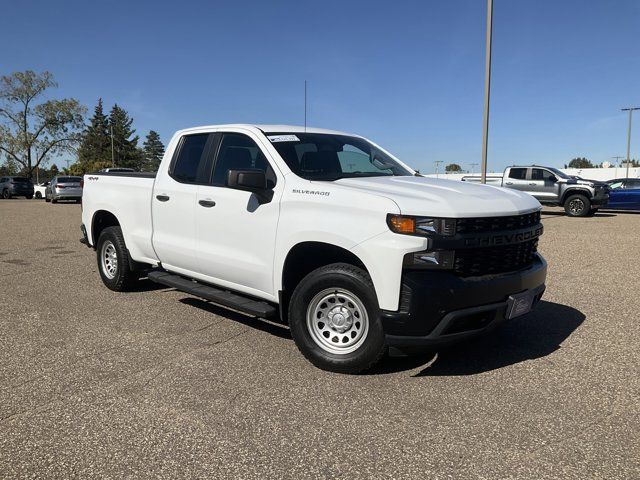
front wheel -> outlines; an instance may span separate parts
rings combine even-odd
[[[41,191],[40,193],[39,191],[35,193],[35,198],[38,199],[42,199],[42,196]]]
[[[3,192],[3,195],[2,195],[4,199],[10,199],[11,197],[11,192],[7,189],[6,188]]]
[[[103,282],[109,289],[116,291],[126,291],[130,289],[132,285],[139,277],[130,267],[129,256],[122,233],[121,228],[117,226],[105,228],[100,234],[96,248],[98,268]]]
[[[384,335],[380,319],[380,312],[373,284],[367,272],[353,265],[338,263],[319,268],[307,275],[294,290],[289,307],[289,323],[293,339],[300,350],[306,358],[319,368],[334,372],[355,374],[372,367],[382,357],[385,348]]]
[[[575,194],[571,195],[565,200],[564,207],[566,214],[571,217],[583,217],[588,215],[591,210],[591,203],[589,199],[585,196],[581,194]]]

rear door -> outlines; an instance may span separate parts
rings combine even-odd
[[[199,265],[199,272],[205,275],[204,280],[265,298],[273,299],[273,265],[276,234],[279,212],[279,201],[285,181],[261,144],[261,139],[250,132],[221,132],[217,146],[217,152],[213,174],[209,183],[198,187],[198,201],[196,207],[197,256]],[[225,185],[228,170],[263,170],[267,177],[267,186],[275,190],[271,202],[260,203],[254,193],[229,188]]]
[[[527,174],[527,167],[512,167],[508,170],[507,175],[504,179],[504,185],[509,188],[521,191],[527,191],[528,187]]]
[[[198,261],[195,254],[196,240],[196,224],[195,213],[198,185],[209,180],[212,162],[212,144],[215,137],[213,133],[198,133],[184,136],[179,140],[172,159],[168,166],[161,168],[156,177],[151,201],[153,228],[152,243],[157,256],[165,268],[181,273],[186,273],[198,270]]]

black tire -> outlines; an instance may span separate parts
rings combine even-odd
[[[10,199],[11,197],[11,192],[7,189],[6,188],[3,192],[3,195],[2,195],[4,199]]]
[[[50,201],[52,204],[56,204],[58,201],[58,200],[52,197],[50,200]]]
[[[103,283],[110,289],[114,291],[128,291],[139,278],[138,274],[130,269],[129,253],[126,247],[120,226],[112,226],[104,229],[101,233],[98,239],[96,251],[98,267]],[[102,262],[102,256],[107,254],[110,248],[114,248],[116,257],[115,262],[111,256],[111,264],[115,266],[114,270],[109,270],[107,261]]]
[[[358,373],[368,369],[378,362],[385,352],[385,341],[376,294],[370,277],[366,271],[349,264],[335,263],[317,269],[307,275],[297,286],[292,295],[289,307],[289,323],[292,336],[301,353],[318,368],[334,372],[352,374]],[[344,328],[349,325],[346,331],[339,331],[329,324],[336,316],[336,308],[348,308],[353,307],[353,313],[349,313],[345,316],[341,315],[337,321],[343,322],[345,318],[351,319],[351,323],[342,324],[339,328]],[[318,299],[335,297],[327,316],[316,317],[314,306],[320,307],[329,303]],[[356,348],[352,351],[333,353],[332,349]],[[327,332],[326,340],[319,339],[318,332],[323,333]],[[340,342],[346,338],[345,343],[354,342],[353,344],[345,346]],[[355,302],[343,299],[343,294]],[[365,311],[360,313],[361,306]]]
[[[32,195],[28,195],[24,198],[29,199],[33,199],[34,196]]]
[[[37,191],[39,192],[35,192],[35,198],[38,199],[42,199],[42,195],[41,192]]]
[[[564,204],[564,208],[567,215],[571,217],[585,217],[590,213],[591,209],[591,203],[588,197],[582,194],[573,194],[568,196],[565,200]]]
[[[52,200],[45,194],[45,202],[48,203]]]

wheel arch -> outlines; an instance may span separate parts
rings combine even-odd
[[[283,262],[278,290],[280,309],[280,315],[283,321],[286,321],[289,301],[291,294],[299,282],[308,274],[314,270],[323,266],[335,263],[346,263],[360,268],[370,274],[366,265],[358,256],[348,249],[334,244],[317,241],[303,241],[291,246]]]
[[[587,197],[590,201],[593,197],[589,189],[585,188],[578,187],[574,187],[564,192],[560,203],[563,205],[568,197],[572,195],[578,194]]]
[[[119,226],[121,225],[118,219],[112,212],[105,210],[98,210],[92,215],[91,228],[91,238],[94,250],[96,248],[98,239],[100,234],[105,228],[113,226]]]

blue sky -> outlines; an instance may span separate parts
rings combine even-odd
[[[55,95],[76,97],[91,110],[100,96],[108,107],[116,101],[130,112],[142,137],[151,129],[157,130],[166,144],[174,130],[196,125],[233,122],[302,124],[303,120],[303,80],[309,81],[309,125],[360,133],[381,144],[408,163],[426,172],[432,172],[435,160],[460,163],[465,169],[480,161],[484,75],[484,45],[486,4],[485,0],[359,1],[129,2],[35,2],[24,0],[5,4],[0,22],[0,74],[27,69],[52,71],[61,85]],[[534,163],[561,166],[577,155],[601,162],[626,153],[627,118],[619,107],[640,103],[640,0],[494,0],[493,64],[489,170],[499,170],[510,163]],[[631,156],[640,157],[640,111],[637,115]]]

